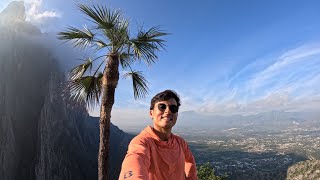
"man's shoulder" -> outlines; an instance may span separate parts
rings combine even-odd
[[[180,143],[187,144],[187,143],[183,138],[178,135],[174,134],[171,135]]]
[[[131,140],[131,143],[137,143],[141,144],[140,143],[144,144],[149,142],[151,140],[151,136],[144,130],[143,130]]]

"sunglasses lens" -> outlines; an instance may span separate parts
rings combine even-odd
[[[174,105],[170,105],[169,108],[172,113],[174,113],[178,112],[178,106]],[[164,104],[160,103],[162,104],[158,104],[158,109],[163,112],[166,110],[167,106],[168,105]]]
[[[165,105],[167,104],[158,104],[158,109],[163,112],[164,111],[165,111],[167,106]]]
[[[169,108],[172,113],[174,113],[178,112],[178,106],[174,105],[170,105]]]

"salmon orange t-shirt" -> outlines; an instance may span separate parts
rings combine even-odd
[[[134,138],[132,140],[129,145],[127,154],[122,164],[121,172],[119,176],[119,180],[189,180],[197,180],[197,174],[195,162],[194,158],[186,142],[182,138],[178,136],[173,134],[169,137],[168,141],[163,141],[153,132],[152,127],[148,126],[138,135]]]

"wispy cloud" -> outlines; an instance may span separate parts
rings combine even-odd
[[[60,18],[61,16],[62,15],[58,12],[53,10],[45,10],[43,7],[43,1],[41,0],[26,0],[25,3],[26,7],[26,12],[27,20],[32,22],[35,23],[42,23],[47,20],[53,18]]]
[[[254,77],[247,82],[247,87],[253,95],[264,90],[278,90],[288,86],[288,83],[291,87],[291,89],[296,89],[303,86],[302,82],[307,81],[320,72],[320,44],[309,44],[297,48],[284,53],[282,55],[275,59],[274,63],[268,66],[263,70],[254,74]]]
[[[211,113],[223,115],[240,114],[244,115],[276,110],[289,111],[307,110],[316,108],[320,109],[320,102],[315,99],[319,99],[320,85],[320,43],[308,44],[287,51],[273,57],[263,57],[251,62],[231,75],[227,84],[222,82],[223,85],[216,84],[215,87],[208,87],[205,93],[202,93],[201,101],[196,100],[196,98],[191,98],[196,95],[190,95],[188,103],[193,103],[193,105],[186,105],[190,107],[196,107],[195,110],[205,113]]]

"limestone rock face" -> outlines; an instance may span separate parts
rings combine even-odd
[[[14,32],[25,33],[29,35],[39,35],[41,32],[37,27],[26,21],[26,15],[25,11],[24,2],[22,1],[12,1],[8,6],[8,7],[3,10],[0,14],[0,25],[2,29],[6,29],[11,31]]]
[[[22,1],[14,1],[10,3],[0,14],[1,19],[5,19],[9,21],[11,20],[18,21],[25,21],[26,17],[25,12],[24,2]]]
[[[89,116],[84,106],[73,102],[69,97],[69,93],[65,87],[65,74],[61,70],[55,55],[51,53],[50,49],[46,48],[37,40],[32,39],[29,35],[37,35],[33,32],[4,28],[0,23],[0,180],[67,180],[74,179],[78,180],[97,179],[97,158],[99,142],[99,119]],[[125,133],[111,124],[110,169],[111,167],[110,179],[117,179],[120,170],[120,166],[132,136]],[[10,17],[16,14],[15,18],[21,20],[20,23],[24,23],[24,9],[19,1],[5,10],[0,15],[0,20],[3,16]],[[11,12],[13,8],[17,13]]]

